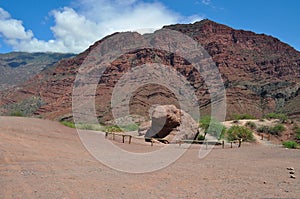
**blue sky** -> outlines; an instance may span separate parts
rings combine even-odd
[[[28,51],[32,52],[36,51],[81,52],[96,41],[108,34],[118,31],[133,30],[142,29],[141,32],[146,32],[150,30],[160,28],[164,25],[178,23],[191,23],[206,18],[239,29],[249,30],[259,33],[263,33],[273,36],[290,45],[300,51],[300,1],[296,0],[283,1],[281,0],[267,0],[263,1],[255,0],[248,1],[228,0],[158,0],[154,1],[150,0],[44,0],[6,0],[0,2],[0,53],[4,53],[12,51]]]

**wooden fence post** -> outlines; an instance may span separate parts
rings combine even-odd
[[[131,144],[131,141],[132,137],[133,136],[129,135],[129,144]]]
[[[224,150],[224,144],[225,146],[224,140],[222,140],[222,147]]]
[[[113,133],[113,140],[115,140],[115,133]]]

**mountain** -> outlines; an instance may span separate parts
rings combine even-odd
[[[273,37],[262,34],[256,34],[250,31],[236,30],[227,26],[208,20],[203,20],[192,24],[181,24],[166,26],[162,29],[176,30],[191,37],[202,45],[212,58],[220,72],[226,90],[227,118],[231,118],[235,114],[247,113],[257,117],[270,112],[282,112],[299,119],[300,113],[300,53],[290,46]],[[37,115],[51,119],[72,119],[72,94],[75,78],[79,68],[89,53],[114,35],[112,35],[97,42],[84,52],[74,57],[60,61],[52,67],[45,69],[22,85],[1,93],[0,110],[1,114],[10,114],[16,110],[28,115]],[[98,84],[95,99],[98,119],[102,122],[112,119],[110,100],[115,86],[119,79],[133,67],[148,63],[153,63],[158,60],[165,65],[169,65],[185,76],[196,91],[202,113],[208,114],[211,106],[210,95],[201,74],[193,69],[189,62],[175,54],[159,50],[144,48],[135,51],[129,52],[121,56],[108,66]],[[149,84],[137,89],[130,100],[130,114],[148,116],[148,111],[151,106],[158,103],[163,104],[173,104],[179,106],[177,97],[168,88],[155,84]],[[103,46],[109,50],[111,46]]]
[[[0,91],[17,85],[23,83],[34,76],[39,73],[46,68],[51,66],[60,60],[64,58],[69,58],[76,55],[72,54],[50,53],[37,53],[15,52],[11,52],[13,53],[0,54]]]

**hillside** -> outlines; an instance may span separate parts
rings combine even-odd
[[[72,54],[50,53],[37,53],[15,52],[11,52],[13,53],[0,54],[0,91],[17,85],[23,83],[34,76],[39,73],[44,69],[53,65],[60,60],[65,58],[69,58],[76,55]]]
[[[296,118],[300,116],[299,104],[300,82],[300,53],[288,45],[273,37],[262,34],[256,34],[250,31],[236,30],[224,25],[208,20],[204,20],[193,24],[180,24],[163,27],[165,29],[176,30],[188,35],[200,43],[210,55],[220,71],[226,90],[227,118],[231,118],[234,113],[247,113],[258,117],[269,112],[284,112]],[[51,119],[70,119],[72,115],[72,93],[74,80],[78,69],[89,53],[109,37],[97,42],[84,52],[72,58],[63,60],[53,67],[47,69],[17,88],[1,94],[0,110],[2,114],[8,114],[14,111],[20,111],[30,115],[37,115]],[[172,67],[185,76],[196,91],[202,113],[208,113],[211,105],[210,96],[208,89],[200,74],[195,71],[187,61],[171,53],[150,49],[140,49],[140,50],[126,53],[106,68],[105,75],[100,79],[96,95],[96,106],[98,119],[102,122],[112,119],[110,101],[114,86],[122,76],[131,68],[147,63],[153,63],[157,58],[164,64]],[[155,84],[144,86],[136,90],[130,102],[130,114],[148,116],[148,111],[152,104],[174,104],[178,106],[178,102],[175,96],[167,88]]]

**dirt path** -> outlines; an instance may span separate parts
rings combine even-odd
[[[86,150],[81,143],[75,130],[63,126],[58,123],[45,120],[22,118],[0,117],[0,198],[91,198],[229,198],[300,198],[300,150],[289,150],[275,146],[268,147],[258,144],[246,144],[239,148],[223,148],[217,147],[203,159],[198,159],[199,145],[194,145],[179,159],[168,167],[155,172],[143,174],[134,174],[124,173],[111,169],[95,160]],[[115,143],[125,150],[136,151],[153,150],[150,145]],[[296,179],[291,179],[287,167],[295,167]],[[161,149],[157,145],[155,149]]]

